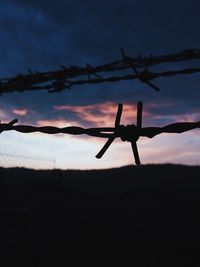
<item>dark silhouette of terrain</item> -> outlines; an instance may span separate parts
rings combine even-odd
[[[0,262],[6,260],[7,265],[1,263],[1,266],[12,266],[11,262],[19,266],[79,266],[78,261],[85,265],[91,264],[95,266],[113,266],[117,263],[124,266],[200,266],[200,257],[199,253],[200,245],[200,167],[196,167],[176,165],[147,165],[145,166],[129,166],[115,169],[103,170],[78,171],[68,170],[38,171],[18,168],[8,169],[0,168],[0,211],[1,215],[0,226],[1,255]]]

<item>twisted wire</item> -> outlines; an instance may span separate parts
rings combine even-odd
[[[8,123],[0,123],[0,133],[7,131],[11,131],[13,130],[22,133],[31,133],[38,132],[48,134],[58,134],[60,133],[65,134],[76,135],[80,135],[84,134],[90,136],[104,138],[108,138],[112,137],[116,138],[120,137],[122,141],[127,141],[138,140],[140,136],[151,138],[159,134],[166,133],[182,133],[196,128],[200,128],[200,121],[196,122],[179,122],[171,124],[161,127],[142,127],[140,128],[133,124],[125,126],[121,124],[119,126],[111,127],[81,128],[83,127],[73,126],[65,127],[61,128],[53,126],[43,126],[37,127],[39,126],[21,125],[13,125],[19,121],[16,119]]]
[[[123,80],[133,80],[137,79],[157,91],[161,90],[156,86],[150,82],[156,78],[190,74],[200,72],[200,68],[190,68],[173,71],[157,72],[157,73],[149,71],[147,68],[151,66],[157,65],[162,63],[183,61],[196,59],[200,59],[200,49],[189,49],[178,53],[165,55],[144,57],[139,56],[135,58],[126,55],[123,49],[121,49],[122,59],[94,67],[87,63],[86,67],[72,66],[68,67],[60,66],[61,70],[46,72],[34,72],[28,69],[29,74],[20,74],[14,77],[4,79],[0,79],[0,94],[16,91],[21,92],[28,90],[30,91],[45,90],[51,93],[58,92],[68,89],[70,89],[74,86],[88,84],[96,84],[108,82],[117,82]],[[133,70],[135,73],[128,75],[122,72],[128,70]],[[123,75],[111,75],[109,73],[117,72],[118,74],[120,70]],[[109,77],[103,77],[104,74],[110,75]],[[144,70],[140,71],[138,70],[144,67]]]

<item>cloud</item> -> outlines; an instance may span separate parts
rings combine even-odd
[[[154,54],[171,53],[187,48],[200,47],[200,39],[197,33],[200,20],[198,14],[200,3],[196,1],[181,1],[161,3],[155,0],[150,2],[144,0],[140,1],[93,1],[89,0],[83,1],[38,1],[12,0],[0,3],[2,14],[0,19],[1,31],[1,48],[3,57],[0,65],[1,75],[10,76],[20,73],[26,73],[28,67],[33,70],[46,71],[56,69],[62,64],[67,66],[71,64],[84,66],[88,62],[95,65],[107,62],[121,58],[120,47],[124,47],[128,54],[136,57],[140,52],[144,55]],[[192,75],[191,79],[187,77],[162,78],[154,81],[161,88],[162,92],[157,94],[147,86],[136,81],[122,82],[110,84],[76,87],[72,91],[56,95],[45,94],[41,92],[34,93],[10,94],[4,97],[0,101],[17,105],[21,102],[29,102],[35,109],[48,111],[53,99],[59,104],[64,100],[70,104],[88,104],[106,101],[126,102],[130,99],[135,102],[140,98],[146,102],[153,99],[161,102],[181,99],[184,103],[184,109],[186,105],[186,99],[192,103],[191,105],[196,105],[199,97],[199,82],[198,75]],[[45,103],[40,101],[45,98]]]
[[[75,125],[80,127],[81,126],[83,125],[79,124],[77,123],[79,122],[75,122],[62,119],[58,119],[58,120],[53,119],[51,120],[38,120],[37,122],[37,126],[41,126],[39,127],[46,126],[52,126],[60,128],[62,128],[70,126],[75,126]]]
[[[28,110],[26,109],[14,109],[13,108],[12,113],[19,116],[26,116],[28,112]]]
[[[70,41],[73,40],[76,47],[82,51],[86,51],[89,56],[89,48],[94,57],[94,51],[103,51],[107,54],[107,50],[111,51],[110,43],[114,51],[116,49],[118,50],[120,46],[125,46],[135,52],[141,51],[152,52],[164,49],[168,51],[176,49],[183,49],[186,43],[191,49],[191,45],[199,46],[199,38],[195,38],[195,31],[198,27],[199,21],[199,16],[198,12],[200,5],[198,1],[193,0],[189,2],[185,0],[181,1],[168,1],[164,3],[157,0],[151,1],[144,0],[140,1],[123,0],[115,1],[105,1],[107,0],[97,1],[87,0],[83,2],[79,0],[67,1],[62,0],[56,1],[38,1],[13,0],[16,6],[30,10],[39,11],[50,22],[61,27],[71,28],[69,35]]]
[[[88,128],[93,127],[110,127],[114,126],[118,106],[118,102],[104,102],[86,105],[54,105],[50,106],[48,112],[44,112],[47,105],[41,108],[28,107],[25,103],[22,106],[14,108],[8,108],[4,104],[1,109],[1,117],[5,122],[12,120],[14,116],[21,117],[21,124],[40,125],[38,126],[49,125],[58,127],[75,126],[79,126]],[[200,115],[200,108],[196,107],[185,110],[183,108],[180,110],[176,109],[177,105],[176,102],[163,102],[159,103],[151,102],[143,103],[143,127],[152,126],[163,126],[172,123],[182,121],[199,121]],[[137,115],[137,102],[131,103],[125,102],[123,106],[123,111],[121,119],[121,124],[127,125],[128,124],[135,124]]]
[[[90,105],[80,106],[72,106],[68,105],[60,106],[55,105],[54,108],[56,111],[61,112],[65,111],[69,112],[73,114],[77,117],[77,120],[84,124],[91,125],[92,127],[96,126],[97,127],[110,127],[114,126],[116,114],[117,112],[117,104],[112,102],[105,102],[107,103],[102,103]],[[137,106],[135,105],[130,104],[126,104],[123,106],[123,110],[121,124],[134,124],[136,119],[136,114]],[[143,114],[145,117],[147,114],[145,111]]]
[[[1,118],[0,122],[1,122],[8,119],[6,118],[8,117],[6,112],[2,109],[0,109],[0,118]]]
[[[88,127],[93,127],[110,126],[114,125],[115,118],[117,110],[117,103],[111,102],[105,102],[107,103],[102,103],[90,105],[80,106],[65,105],[61,106],[55,105],[54,110],[58,112],[59,116],[65,117],[72,118],[81,125],[84,125]],[[182,122],[199,121],[200,115],[200,109],[191,109],[190,111],[180,112],[175,112],[176,102],[167,103],[158,103],[150,102],[143,105],[143,126],[163,126],[171,123],[178,122]],[[137,108],[137,103],[131,104],[126,102],[123,106],[123,111],[121,120],[121,124],[127,125],[128,124],[136,124]],[[175,110],[172,112],[167,110],[171,108]]]

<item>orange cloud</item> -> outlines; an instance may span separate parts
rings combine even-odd
[[[115,119],[116,114],[118,105],[116,103],[110,102],[105,102],[107,103],[102,103],[98,104],[83,106],[72,106],[68,105],[60,106],[54,106],[54,109],[58,111],[69,111],[75,113],[77,117],[84,121],[85,121],[98,127],[104,126],[106,127],[110,127],[114,125]],[[123,111],[121,123],[124,124],[134,124],[136,120],[136,113],[137,107],[136,105],[128,104],[124,104],[123,109]],[[144,111],[143,116],[148,115]]]
[[[27,115],[28,111],[27,109],[14,109],[13,108],[12,113],[19,116],[23,116]]]

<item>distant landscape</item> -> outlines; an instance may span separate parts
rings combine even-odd
[[[114,169],[81,171],[75,170],[64,170],[39,171],[29,169],[17,168],[8,169],[0,168],[0,198],[1,226],[0,230],[1,250],[1,260],[6,257],[8,266],[11,261],[17,262],[19,266],[50,266],[53,262],[53,266],[66,266],[72,259],[75,265],[81,259],[83,263],[90,262],[95,266],[102,266],[121,262],[127,266],[126,262],[136,266],[200,266],[199,246],[200,240],[200,166],[167,165],[160,165],[128,166]]]

